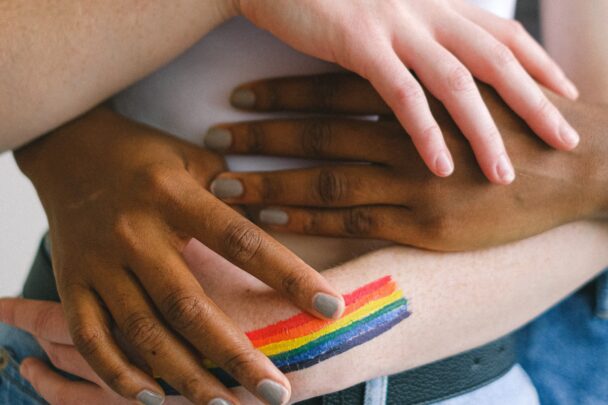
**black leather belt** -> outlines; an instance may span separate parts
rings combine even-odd
[[[497,379],[507,373],[515,363],[515,343],[511,335],[467,352],[401,373],[388,377],[387,404],[392,405],[403,405],[426,404],[454,397],[477,389]],[[299,402],[300,405],[352,405],[363,404],[365,392],[365,382],[339,392]]]
[[[461,354],[388,377],[387,404],[398,405],[427,404],[459,395],[474,390],[495,380],[508,372],[515,363],[515,345],[513,337],[509,336]],[[24,287],[23,296],[30,299],[59,300],[55,285],[51,262],[42,242]],[[301,405],[354,405],[363,404],[365,393],[365,384],[363,383],[338,392],[300,402]]]

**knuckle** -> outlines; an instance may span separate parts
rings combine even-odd
[[[506,22],[505,20],[506,28],[506,32],[510,39],[516,40],[526,34],[526,31],[523,25],[520,21],[514,20],[507,20]]]
[[[306,277],[303,273],[297,272],[291,272],[282,275],[281,283],[282,289],[286,295],[293,295],[304,290],[302,287],[306,285]]]
[[[229,374],[234,375],[242,375],[246,370],[250,370],[256,366],[260,360],[258,355],[253,349],[249,348],[243,348],[231,353],[224,363],[223,367]]]
[[[44,334],[44,332],[49,330],[52,325],[56,320],[56,315],[55,308],[50,306],[46,306],[40,309],[36,314],[33,320],[32,329],[33,334],[40,336]]]
[[[314,119],[307,123],[303,129],[302,146],[303,151],[307,156],[316,157],[325,157],[330,145],[331,126],[327,120],[319,119]]]
[[[434,216],[425,224],[425,228],[427,235],[434,245],[444,245],[453,241],[457,236],[457,225],[455,220],[451,216],[444,213],[439,213]]]
[[[335,75],[317,75],[312,78],[312,89],[314,89],[314,96],[319,110],[324,111],[330,111],[336,108],[339,91],[339,80],[335,80]]]
[[[259,154],[263,152],[265,148],[265,140],[264,131],[261,125],[257,123],[249,123],[246,130],[247,148],[248,152],[255,154]]]
[[[316,234],[320,229],[321,218],[319,214],[315,212],[310,212],[304,219],[302,225],[302,229],[305,234]]]
[[[227,228],[226,235],[224,242],[225,251],[230,258],[238,264],[246,264],[253,260],[258,255],[263,243],[263,238],[259,230],[250,224],[242,222],[243,223],[233,224]]]
[[[537,103],[536,108],[532,109],[533,114],[531,117],[532,119],[547,120],[551,119],[555,114],[555,108],[547,98],[543,96]]]
[[[394,96],[395,102],[399,105],[416,105],[424,102],[425,98],[424,90],[422,88],[416,81],[412,79],[407,81],[396,88],[394,92]]]
[[[343,200],[347,197],[348,189],[348,182],[346,178],[329,169],[322,169],[319,173],[316,183],[312,188],[316,193],[316,198],[324,204],[332,204]]]
[[[130,389],[133,379],[129,374],[130,374],[126,368],[120,367],[121,368],[116,368],[110,371],[107,376],[104,380],[112,389],[123,396],[127,396],[131,393]]]
[[[446,78],[447,80],[447,86],[448,90],[452,93],[463,93],[475,91],[476,87],[473,77],[469,71],[463,66],[458,64],[450,69],[448,74]]]
[[[71,335],[74,345],[85,358],[97,354],[100,348],[100,341],[104,334],[97,328],[89,325],[77,325],[72,331]]]
[[[262,197],[265,202],[270,202],[279,200],[284,194],[283,191],[283,186],[281,182],[277,177],[267,174],[268,175],[263,175],[260,183],[261,187],[260,193]]]
[[[201,297],[178,291],[176,291],[169,294],[163,301],[164,312],[171,323],[178,329],[183,331],[187,331],[195,329],[196,325],[204,323],[206,319],[209,319],[209,308]]]
[[[432,145],[437,142],[438,139],[441,138],[441,130],[437,125],[433,124],[416,135],[416,142],[420,147],[425,148]]]
[[[370,235],[374,228],[374,219],[369,209],[365,208],[353,208],[348,211],[344,218],[343,226],[347,234],[355,236],[366,236]]]
[[[163,196],[172,195],[175,188],[176,178],[174,171],[163,165],[159,164],[155,164],[147,167],[144,171],[143,178],[144,176],[143,185],[157,196]]]
[[[136,226],[134,222],[134,218],[128,212],[124,212],[117,215],[112,226],[113,228],[112,232],[117,241],[119,241],[124,249],[132,254],[137,254],[139,247],[141,238],[136,229]]]
[[[162,344],[164,332],[162,328],[158,322],[148,314],[139,312],[134,312],[126,317],[123,327],[126,339],[142,350],[154,354],[158,351]]]
[[[494,65],[500,68],[513,64],[516,60],[516,59],[511,49],[502,43],[497,41],[495,41],[492,46],[491,54],[493,61]]]
[[[192,399],[197,403],[203,404],[209,402],[209,396],[207,392],[207,388],[208,384],[204,380],[198,376],[191,376],[186,378],[179,383],[179,391],[183,394]]]

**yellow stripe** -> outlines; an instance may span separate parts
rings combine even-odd
[[[288,340],[273,343],[257,348],[268,356],[274,355],[300,347],[324,335],[331,333],[367,316],[385,306],[403,297],[402,290],[397,290],[388,296],[371,302],[358,309],[345,317],[340,319],[333,323],[311,334]]]

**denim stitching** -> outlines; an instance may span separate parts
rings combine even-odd
[[[14,351],[9,348],[0,346],[0,360],[2,360],[0,366],[0,376],[13,385],[25,395],[37,403],[42,404],[46,404],[46,402],[41,401],[39,395],[29,387],[23,384],[22,380],[14,378],[9,372],[10,369],[18,375],[19,375],[19,371],[20,364],[15,359]]]

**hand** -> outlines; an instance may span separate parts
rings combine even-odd
[[[458,170],[449,179],[440,179],[430,175],[416,154],[414,146],[399,124],[389,118],[377,121],[335,118],[284,119],[221,125],[210,130],[204,142],[210,147],[227,146],[224,153],[273,155],[332,160],[318,167],[287,171],[252,173],[222,173],[213,183],[238,180],[242,185],[243,194],[223,199],[229,203],[264,208],[257,214],[257,220],[274,230],[318,235],[375,238],[432,249],[457,250],[477,248],[519,239],[576,219],[597,215],[606,200],[606,189],[605,167],[598,168],[606,154],[605,136],[590,136],[577,153],[568,154],[550,149],[536,139],[526,125],[486,86],[480,86],[484,99],[495,117],[513,156],[520,179],[508,188],[498,187],[484,182],[463,136],[439,102],[431,98],[431,106],[459,163]],[[261,97],[273,95],[274,107],[281,110],[369,115],[380,113],[378,97],[367,82],[354,76],[326,75],[323,79],[306,77],[264,81],[254,85],[254,91]],[[572,111],[570,116],[592,135],[592,106],[581,106],[574,111],[572,104],[555,98],[555,102]],[[595,132],[605,127],[605,122],[595,119]],[[329,92],[333,95],[330,105],[323,96]],[[328,90],[322,86],[333,85],[339,85]],[[267,105],[263,98],[259,105]]]
[[[442,132],[430,110],[421,83],[443,103],[470,144],[485,175],[494,183],[511,184],[515,175],[498,129],[480,95],[472,76],[494,87],[505,101],[532,129],[539,137],[553,147],[564,150],[574,149],[578,142],[578,135],[540,89],[535,80],[564,96],[577,98],[577,90],[560,69],[518,23],[500,18],[476,7],[463,0],[354,1],[296,0],[237,0],[241,12],[255,24],[267,30],[302,52],[336,63],[368,79],[395,114],[412,139],[416,148],[431,171],[440,176],[450,175],[454,169],[453,160],[442,136]],[[246,85],[233,96],[233,102],[243,108],[278,109],[271,99],[258,100]],[[359,111],[366,106],[353,98],[347,103]],[[333,92],[326,95],[326,103],[333,103]],[[415,71],[417,79],[407,69]]]
[[[54,270],[71,335],[76,347],[105,383],[125,398],[134,399],[145,389],[161,395],[162,391],[150,375],[127,360],[110,332],[113,323],[154,373],[195,403],[206,403],[217,397],[235,402],[235,397],[200,365],[199,352],[223,368],[254,393],[264,380],[272,380],[283,386],[285,399],[289,396],[289,382],[267,358],[254,349],[244,334],[204,292],[185,264],[180,252],[191,238],[196,238],[233,263],[282,293],[299,306],[319,316],[338,317],[343,309],[343,300],[320,275],[254,225],[205,190],[211,178],[223,169],[223,160],[217,155],[142,125],[136,124],[101,108],[17,152],[17,161],[36,187],[49,219]]]
[[[74,381],[66,378],[50,368],[46,363],[36,358],[28,358],[23,360],[20,369],[22,376],[27,379],[41,396],[52,405],[78,405],[82,404],[95,405],[103,405],[108,404],[123,405],[132,404],[132,401],[122,398],[108,387],[95,373],[73,345],[61,305],[53,302],[18,299],[2,299],[0,303],[0,321],[8,323],[33,335],[46,353],[54,367],[62,371],[82,379],[84,381]],[[165,401],[165,405],[174,405],[191,403],[182,397],[170,397]]]
[[[133,403],[116,394],[92,369],[75,347],[69,333],[68,326],[61,305],[53,302],[29,300],[17,298],[0,299],[0,321],[26,331],[34,336],[47,355],[54,368],[84,380],[80,381],[69,380],[39,359],[31,357],[23,360],[20,370],[23,375],[43,398],[52,405],[88,404],[86,405],[125,404]],[[282,297],[270,290],[261,282],[195,240],[191,240],[183,251],[184,258],[197,283],[204,285],[209,296],[215,302],[243,329],[252,330],[294,314],[294,308]],[[231,389],[241,404],[259,404],[254,396],[239,387]],[[132,347],[124,346],[124,340],[118,339],[123,351],[132,362],[141,364],[141,359]],[[165,405],[192,404],[186,398],[179,396],[168,396]],[[257,310],[251,311],[252,303]],[[267,307],[267,311],[258,309]],[[224,282],[228,278],[230,283]]]

